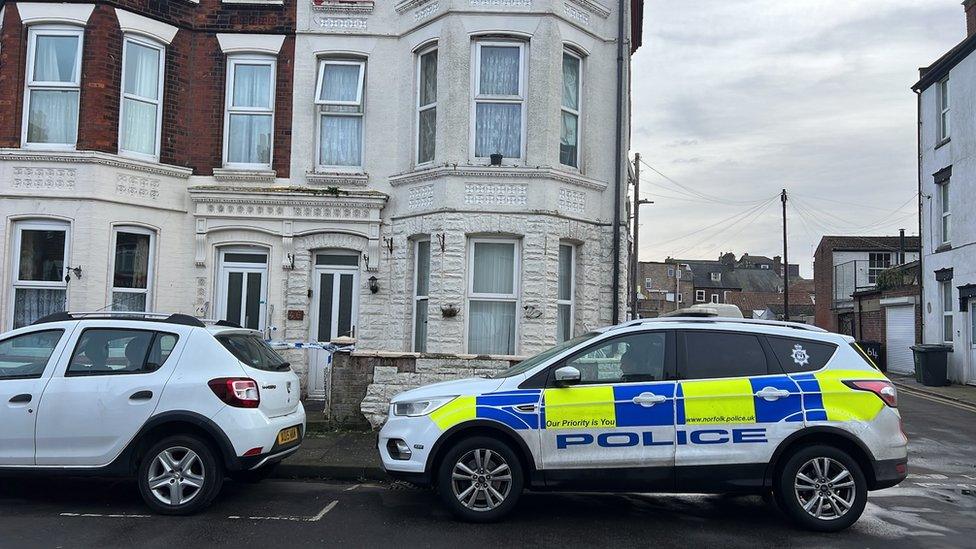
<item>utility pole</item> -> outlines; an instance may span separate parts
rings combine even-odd
[[[789,302],[789,269],[787,235],[787,220],[786,207],[788,198],[786,189],[783,188],[781,195],[783,222],[783,268],[784,290],[784,321],[790,321]]]
[[[632,241],[633,251],[630,266],[630,295],[628,301],[633,319],[638,318],[637,309],[637,294],[639,263],[639,228],[640,206],[647,204],[653,204],[653,201],[640,199],[640,153],[635,153],[634,164],[633,162],[634,175],[633,220],[633,232]]]

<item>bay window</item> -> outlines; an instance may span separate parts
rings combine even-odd
[[[475,158],[488,158],[493,154],[501,154],[503,158],[521,159],[523,154],[525,84],[524,79],[524,44],[516,42],[481,41],[475,43],[476,71],[474,98],[474,140]]]
[[[581,73],[581,58],[569,52],[564,52],[562,64],[563,81],[562,96],[561,123],[559,158],[561,164],[579,168],[579,133],[580,107]]]
[[[318,106],[318,135],[319,141],[317,165],[326,168],[348,169],[361,167],[363,160],[364,87],[365,65],[364,61],[324,59],[319,64],[315,104]]]
[[[119,128],[119,148],[121,154],[145,157],[151,160],[158,159],[160,130],[162,111],[161,106],[165,52],[163,47],[153,42],[139,38],[125,37],[123,49],[122,90]]]
[[[468,352],[474,354],[515,355],[518,290],[518,242],[512,240],[477,238],[471,240],[469,249],[468,314]]]
[[[224,164],[229,167],[252,168],[270,167],[271,163],[275,88],[276,60],[268,57],[256,57],[234,56],[228,58],[227,88],[226,86],[224,133]]]
[[[414,336],[413,351],[418,352],[427,352],[427,333],[430,275],[430,240],[417,240],[415,244],[414,299]]]
[[[23,327],[44,316],[66,310],[67,283],[65,279],[68,253],[68,238],[69,228],[66,223],[39,221],[27,221],[14,224],[14,256],[16,260],[13,271],[12,328]]]
[[[438,53],[437,49],[431,49],[420,54],[418,66],[417,146],[417,164],[425,164],[433,161],[435,152],[437,97],[437,75]]]
[[[153,256],[155,233],[151,230],[134,227],[119,227],[114,232],[114,259],[111,302],[111,310],[116,311],[147,311],[151,304],[150,297],[150,287],[152,278]]]
[[[78,126],[83,30],[79,28],[42,26],[28,28],[27,71],[24,114],[25,120],[22,139],[25,146],[72,148],[76,143]]]
[[[574,321],[575,259],[575,247],[569,244],[559,244],[558,269],[557,322],[557,344],[573,338]]]

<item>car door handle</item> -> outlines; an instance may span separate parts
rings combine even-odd
[[[153,396],[153,392],[148,390],[140,391],[132,394],[129,398],[132,401],[139,401],[150,400]]]
[[[23,404],[31,402],[32,398],[32,394],[19,394],[9,399],[9,403],[14,404]]]
[[[788,390],[778,389],[771,387],[765,387],[755,394],[757,397],[762,398],[768,401],[774,401],[780,398],[784,398],[789,396],[790,392]]]
[[[634,397],[632,401],[636,404],[646,407],[650,407],[658,403],[664,402],[668,397],[648,392],[644,392]]]

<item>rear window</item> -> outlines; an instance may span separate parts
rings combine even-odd
[[[819,370],[827,364],[837,349],[833,344],[804,339],[768,336],[767,339],[774,354],[785,372],[790,373],[809,372]]]
[[[261,370],[270,371],[284,371],[290,369],[290,364],[258,336],[249,334],[229,334],[216,336],[216,339],[241,362],[250,367]]]
[[[874,358],[862,348],[858,343],[854,342],[850,344],[852,348],[854,348],[858,355],[868,363],[872,368],[876,370],[880,370]]]

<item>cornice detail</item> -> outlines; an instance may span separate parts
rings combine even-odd
[[[610,9],[601,3],[594,0],[566,0],[567,4],[575,4],[588,11],[602,18],[608,18],[612,12]]]
[[[365,187],[368,183],[368,174],[362,173],[320,172],[310,171],[306,173],[306,178],[308,182],[318,185],[345,187],[351,186],[354,187]]]
[[[419,7],[424,5],[436,1],[434,0],[403,0],[395,5],[395,9],[398,14],[402,14],[414,8]]]
[[[24,149],[0,149],[0,161],[65,163],[72,164],[95,164],[158,175],[187,179],[192,175],[192,169],[136,160],[111,154],[94,151],[39,151]]]
[[[221,182],[269,183],[274,183],[276,179],[276,172],[273,170],[251,170],[223,168],[214,168],[213,173],[214,179]]]
[[[328,0],[312,0],[312,10],[318,12],[348,14],[369,14],[373,12],[375,3],[371,0],[346,1]]]
[[[493,167],[481,166],[441,166],[433,168],[396,175],[390,178],[390,185],[395,187],[439,179],[447,177],[479,178],[492,179],[548,179],[570,184],[579,187],[600,191],[605,191],[609,185],[605,182],[550,168]]]

